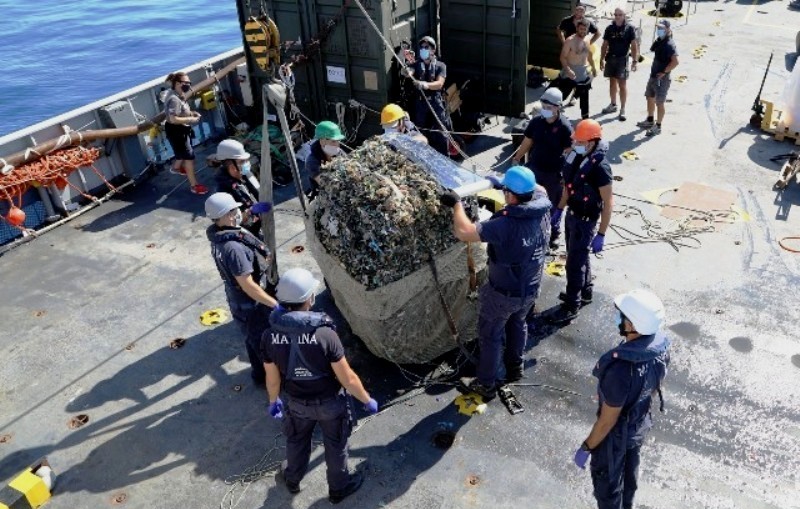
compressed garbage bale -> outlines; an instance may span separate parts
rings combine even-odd
[[[306,227],[308,245],[324,276],[337,305],[353,331],[375,355],[399,363],[419,363],[428,361],[456,347],[446,317],[429,262],[432,253],[435,261],[442,291],[464,342],[475,337],[477,320],[477,302],[469,298],[469,273],[467,263],[467,245],[458,241],[452,234],[452,213],[438,203],[439,184],[426,170],[390,148],[381,139],[371,139],[348,157],[336,160],[323,171],[320,194],[310,207]],[[470,247],[479,281],[485,276],[486,253],[483,245],[474,242]]]

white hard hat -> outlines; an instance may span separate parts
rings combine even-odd
[[[563,95],[561,91],[557,88],[549,88],[541,95],[540,100],[541,102],[548,103],[554,105],[561,106],[563,99]]]
[[[244,146],[238,141],[234,139],[226,139],[219,143],[215,156],[218,161],[233,160],[249,160],[252,155],[245,151]]]
[[[278,302],[290,304],[300,304],[306,302],[314,293],[315,289],[319,286],[320,282],[313,277],[312,273],[305,269],[299,268],[293,268],[288,270],[281,276],[277,285],[276,294]]]
[[[632,324],[639,334],[646,335],[655,334],[659,330],[663,323],[665,318],[665,314],[662,301],[653,293],[644,289],[635,289],[617,296],[614,300],[615,305]]]
[[[242,204],[236,201],[230,193],[221,192],[217,192],[208,197],[205,202],[205,207],[206,215],[213,220],[219,219],[229,212],[241,206]]]

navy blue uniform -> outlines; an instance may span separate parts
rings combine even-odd
[[[280,371],[283,391],[286,401],[284,432],[287,438],[287,466],[283,472],[287,482],[299,484],[308,469],[314,428],[319,424],[322,431],[329,489],[333,491],[343,490],[348,483],[349,475],[347,465],[347,442],[352,430],[352,414],[349,396],[344,393],[331,365],[344,358],[344,350],[331,319],[323,313],[307,311],[289,311],[279,308],[272,312],[269,319],[269,329],[264,332],[261,344],[261,354],[265,363],[274,363]]]
[[[522,357],[527,338],[527,326],[525,318],[533,304],[539,289],[548,238],[547,232],[550,203],[544,193],[536,192],[532,200],[519,205],[508,205],[488,220],[477,224],[477,231],[482,242],[488,242],[488,282],[480,290],[479,328],[480,356],[477,372],[478,381],[485,387],[495,387],[500,354],[505,338],[505,349],[504,360],[506,372],[519,370],[522,364]]]
[[[238,202],[243,204],[240,207],[243,213],[248,211],[257,200],[258,192],[248,179],[244,178],[240,180],[234,178],[230,175],[225,167],[221,167],[215,178],[216,182],[216,191],[230,194]],[[260,238],[260,223],[258,214],[252,214],[241,225],[254,235]]]
[[[565,305],[577,311],[582,294],[591,294],[593,285],[592,281],[589,249],[596,232],[597,223],[604,206],[599,189],[612,183],[612,173],[604,151],[598,149],[588,156],[576,156],[572,163],[565,165],[564,170],[565,189],[567,193],[567,212],[565,222],[565,230],[567,254],[566,267],[567,284]]]
[[[264,385],[266,374],[259,353],[259,347],[261,336],[267,326],[270,308],[254,300],[240,288],[235,278],[239,276],[251,275],[253,280],[263,288],[267,287],[267,271],[270,265],[271,254],[265,244],[249,232],[240,228],[222,228],[212,225],[207,229],[207,236],[211,242],[211,253],[225,286],[225,292],[231,313],[246,339],[246,347],[252,370],[250,375],[257,384]],[[268,288],[267,293],[272,294]]]
[[[550,123],[541,116],[534,117],[529,123],[524,132],[524,136],[533,140],[533,144],[528,154],[526,166],[532,170],[536,178],[536,182],[547,190],[548,197],[553,205],[558,205],[563,191],[563,182],[561,170],[564,164],[564,151],[571,147],[573,128],[570,122],[562,113],[554,122]]]
[[[604,403],[612,407],[621,408],[620,415],[615,425],[606,437],[592,452],[590,464],[595,496],[599,509],[629,509],[633,507],[633,500],[637,486],[640,447],[652,424],[650,412],[653,392],[660,391],[661,383],[666,374],[669,358],[668,349],[670,342],[664,335],[645,335],[631,341],[624,342],[601,357],[593,371],[593,376],[598,377],[598,396],[600,407]]]
[[[415,92],[415,105],[413,121],[418,127],[440,131],[441,127],[431,113],[431,107],[447,131],[451,129],[450,117],[446,109],[443,96],[443,90],[423,90]],[[431,83],[442,77],[446,77],[446,65],[442,62],[434,59],[429,63],[421,60],[413,63],[414,78],[420,81]],[[442,133],[429,131],[426,135],[429,141],[430,146],[445,156],[448,155],[447,139]]]

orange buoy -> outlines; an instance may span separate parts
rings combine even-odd
[[[6,217],[7,221],[14,226],[19,227],[23,225],[26,219],[26,215],[24,211],[19,208],[15,206],[11,206],[9,211]]]

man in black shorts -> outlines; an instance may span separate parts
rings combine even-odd
[[[614,12],[614,22],[605,29],[601,50],[600,67],[604,72],[604,76],[610,79],[610,104],[602,110],[603,115],[619,111],[618,117],[620,121],[626,121],[625,108],[627,96],[628,58],[632,57],[630,70],[636,71],[639,50],[634,27],[626,19],[626,12],[620,8],[616,8]],[[619,110],[617,106],[617,90],[619,90]]]

